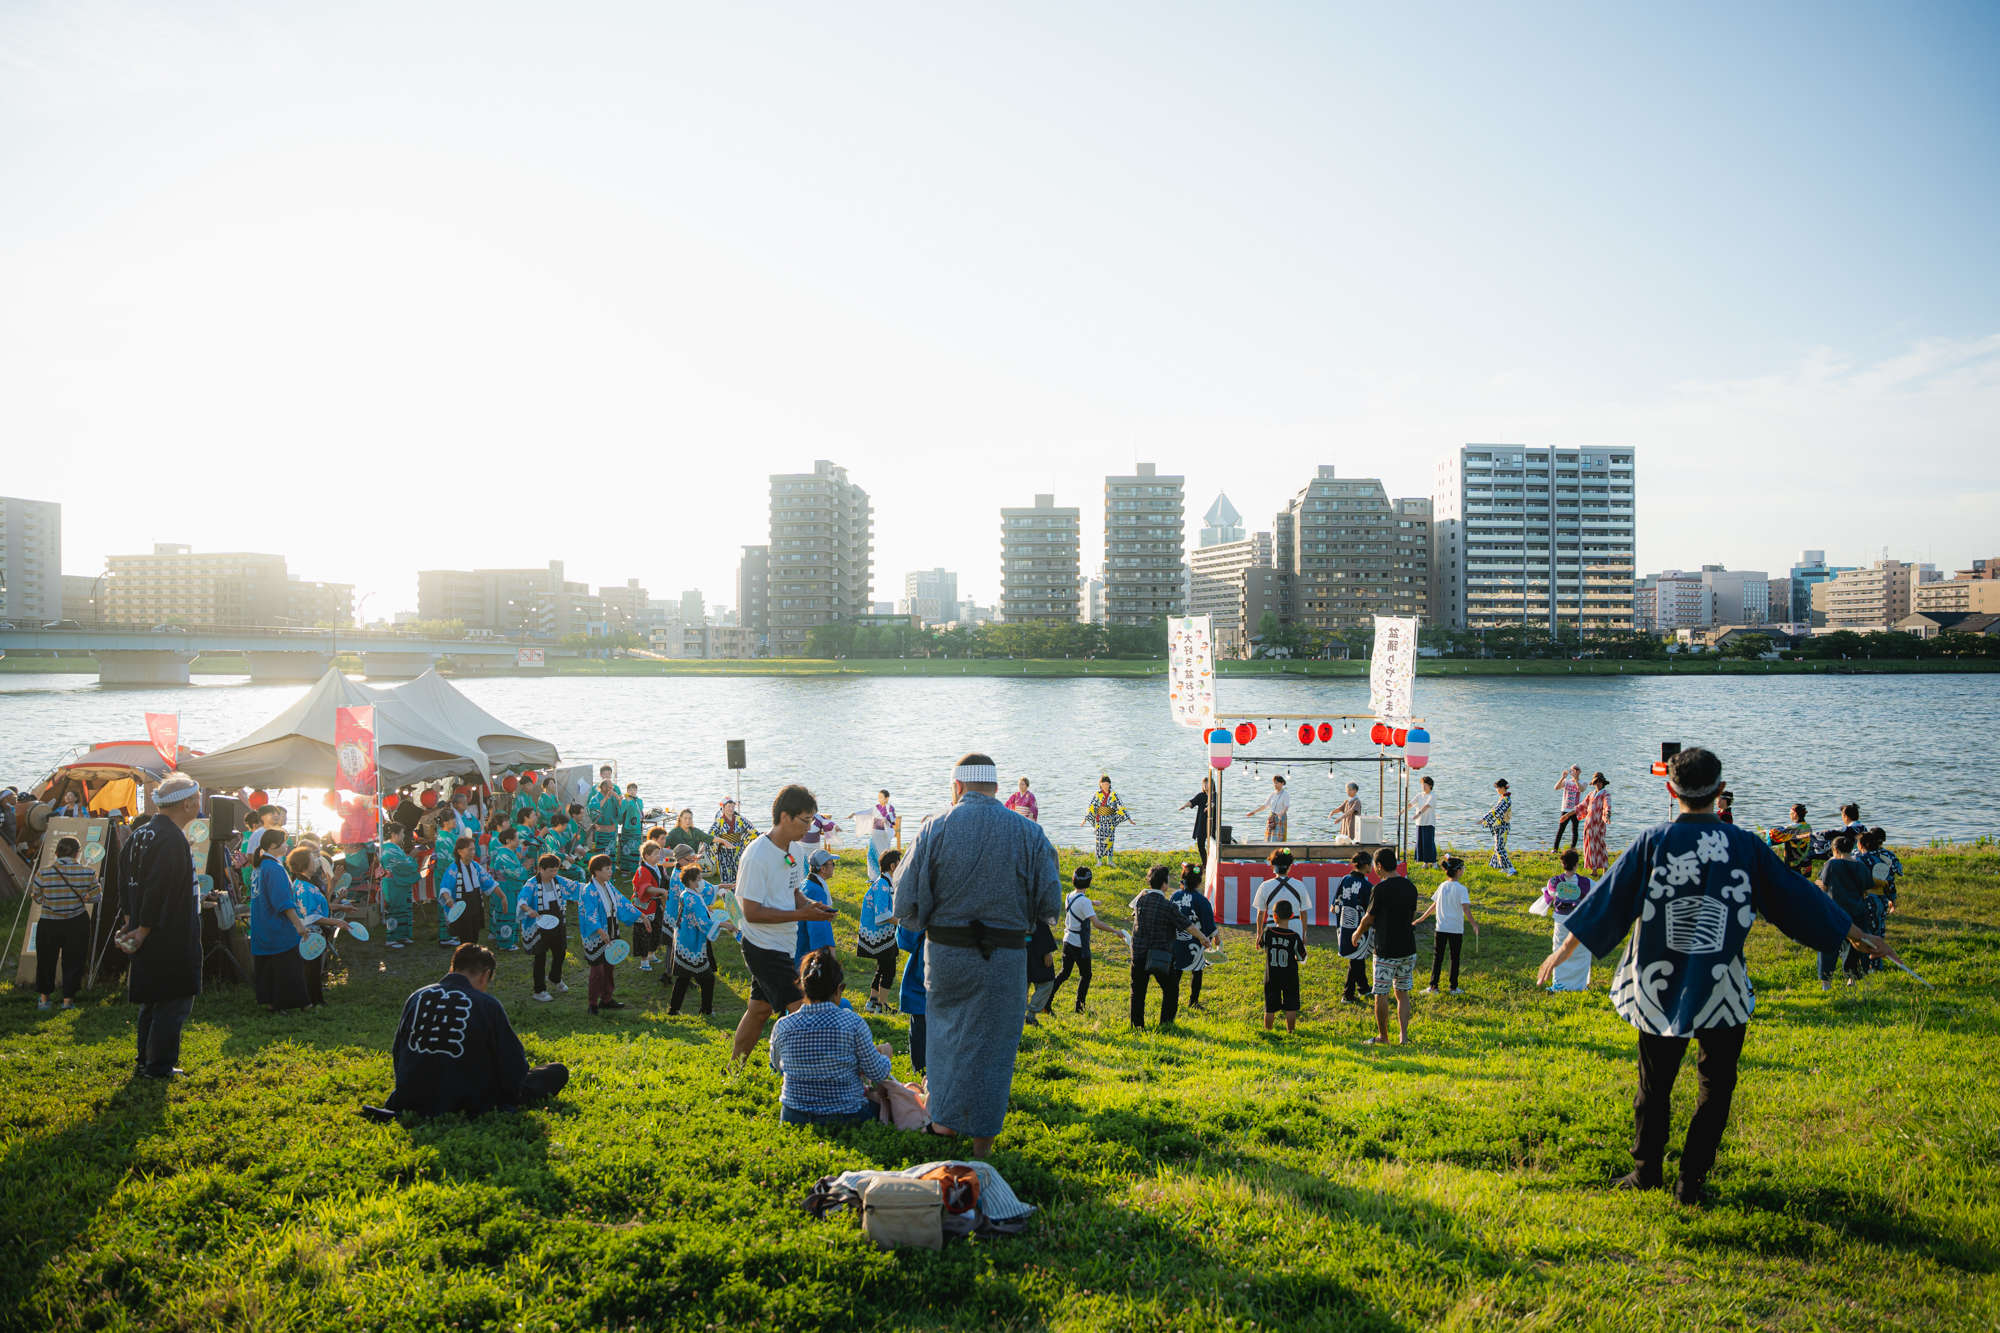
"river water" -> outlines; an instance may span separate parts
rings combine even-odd
[[[1084,845],[1083,812],[1100,771],[1109,774],[1138,823],[1121,831],[1121,846],[1163,848],[1188,846],[1192,820],[1175,809],[1198,789],[1207,750],[1194,733],[1169,723],[1164,681],[857,678],[496,678],[457,682],[482,707],[576,758],[613,759],[651,804],[693,805],[705,818],[735,783],[725,764],[725,740],[746,740],[745,805],[761,825],[778,784],[803,780],[837,818],[864,807],[885,786],[906,818],[943,808],[952,760],[971,748],[993,753],[1005,777],[1028,776],[1058,843]],[[1514,845],[1533,847],[1554,829],[1557,772],[1574,762],[1613,780],[1613,842],[1662,817],[1666,797],[1648,769],[1663,739],[1708,745],[1722,755],[1741,824],[1772,825],[1799,799],[1822,827],[1847,799],[1903,845],[2000,833],[1993,793],[2000,780],[2000,675],[1734,677],[1420,678],[1416,705],[1433,736],[1429,773],[1437,780],[1440,844],[1477,847],[1493,778],[1508,777],[1515,789]],[[225,677],[200,677],[192,689],[100,690],[92,676],[0,675],[0,783],[36,780],[80,743],[143,737],[145,711],[179,711],[184,745],[213,750],[251,731],[301,694],[304,686],[261,686]],[[1224,814],[1244,838],[1262,821],[1242,817],[1282,771],[1293,794],[1292,840],[1327,837],[1330,809],[1348,779],[1362,783],[1365,809],[1375,811],[1375,766],[1331,773],[1324,756],[1373,754],[1362,735],[1301,749],[1292,724],[1269,724],[1243,753],[1271,758],[1236,764],[1225,773]],[[1367,710],[1365,681],[1222,680],[1218,705],[1224,713],[1358,713]]]

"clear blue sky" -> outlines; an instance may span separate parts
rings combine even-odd
[[[1631,444],[1640,450],[1641,565],[1786,566],[1804,546],[1959,563],[2000,549],[2000,5],[1010,5],[425,4],[122,4],[0,6],[0,441],[38,465],[6,489],[63,502],[71,572],[157,540],[287,552],[296,572],[377,589],[369,614],[413,603],[416,567],[566,561],[572,576],[732,601],[736,547],[763,539],[766,474],[837,459],[877,497],[877,597],[894,598],[905,570],[944,563],[983,601],[997,592],[998,507],[1046,490],[1085,509],[1087,553],[1099,539],[1102,475],[1144,458],[1189,476],[1190,524],[1222,488],[1257,527],[1322,463],[1428,495],[1436,461],[1464,441]]]

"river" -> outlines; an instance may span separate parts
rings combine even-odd
[[[559,746],[566,758],[613,759],[651,804],[694,805],[705,819],[735,782],[725,766],[725,740],[746,740],[745,805],[759,820],[780,783],[803,780],[837,818],[862,807],[884,786],[907,818],[943,807],[951,761],[970,748],[991,752],[1007,780],[1028,775],[1058,843],[1083,845],[1082,813],[1099,772],[1109,773],[1138,822],[1121,833],[1122,846],[1160,848],[1188,846],[1191,820],[1175,809],[1198,788],[1206,753],[1195,733],[1170,725],[1163,680],[802,678],[555,678],[476,678],[457,683],[486,710]],[[1571,762],[1612,779],[1614,842],[1661,816],[1665,794],[1648,770],[1662,740],[1705,744],[1721,753],[1741,824],[1775,824],[1798,799],[1821,827],[1847,799],[1904,845],[2000,833],[1992,795],[2000,770],[1992,740],[2000,731],[2000,675],[1419,679],[1416,705],[1431,732],[1440,844],[1477,848],[1494,778],[1508,777],[1516,792],[1514,845],[1533,848],[1554,829],[1556,774]],[[208,676],[186,690],[101,690],[91,676],[0,675],[0,782],[33,781],[82,742],[143,737],[145,711],[179,711],[184,745],[212,750],[258,727],[305,689]],[[1289,726],[1270,725],[1244,753],[1273,759],[1235,764],[1225,774],[1225,815],[1246,838],[1270,773],[1285,772],[1293,795],[1292,839],[1323,838],[1344,781],[1361,781],[1367,810],[1375,810],[1374,766],[1330,776],[1325,754],[1371,754],[1364,735],[1301,750]],[[1218,704],[1225,713],[1357,713],[1367,710],[1365,681],[1223,680]]]

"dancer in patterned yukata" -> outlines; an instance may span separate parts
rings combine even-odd
[[[1496,803],[1486,816],[1481,817],[1480,823],[1491,831],[1494,841],[1494,851],[1488,865],[1510,876],[1517,873],[1508,852],[1508,834],[1511,823],[1511,798],[1508,781],[1502,779],[1495,782]]]
[[[1119,824],[1128,822],[1136,823],[1113,790],[1111,779],[1107,776],[1100,776],[1098,792],[1093,796],[1082,824],[1094,827],[1096,860],[1099,865],[1111,863],[1115,857],[1116,830]]]
[[[974,1157],[987,1157],[1005,1118],[1027,997],[1024,946],[1033,922],[1054,917],[1062,910],[1056,853],[1043,829],[1006,809],[997,798],[998,775],[991,757],[974,752],[963,756],[953,771],[952,808],[928,820],[909,848],[896,881],[895,918],[910,930],[923,932],[930,1132],[969,1137]]]
[[[714,841],[717,883],[723,891],[732,891],[736,886],[740,856],[744,848],[759,835],[759,830],[739,814],[735,800],[725,799],[720,804],[718,816],[709,829]]]
[[[1610,815],[1610,799],[1608,789],[1608,781],[1601,771],[1591,778],[1590,789],[1582,801],[1583,821],[1584,866],[1591,874],[1601,874],[1608,866],[1607,832]]]
[[[1883,940],[1864,932],[1809,881],[1789,870],[1758,836],[1718,820],[1713,809],[1723,770],[1716,755],[1693,747],[1668,760],[1669,786],[1682,811],[1675,820],[1647,830],[1621,855],[1604,881],[1564,918],[1571,938],[1542,962],[1537,981],[1546,987],[1577,948],[1608,957],[1630,933],[1613,976],[1611,996],[1615,1010],[1638,1030],[1638,1093],[1634,1101],[1634,1170],[1615,1184],[1622,1189],[1661,1189],[1672,1089],[1688,1040],[1697,1042],[1698,1097],[1682,1153],[1676,1195],[1684,1204],[1700,1205],[1728,1115],[1754,995],[1744,958],[1745,938],[1758,915],[1810,949],[1831,950],[1845,941],[1864,953],[1893,957]]]

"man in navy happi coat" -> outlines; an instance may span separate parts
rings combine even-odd
[[[1683,1203],[1699,1204],[1725,1126],[1754,995],[1743,954],[1747,933],[1759,913],[1798,942],[1816,950],[1835,949],[1844,939],[1869,954],[1888,955],[1885,942],[1860,930],[1818,887],[1785,866],[1760,837],[1718,819],[1713,809],[1721,784],[1721,760],[1705,749],[1691,748],[1669,761],[1669,786],[1683,811],[1675,820],[1645,831],[1619,858],[1600,885],[1564,920],[1571,936],[1540,968],[1541,985],[1578,946],[1605,958],[1631,933],[1612,980],[1614,1009],[1639,1031],[1639,1085],[1635,1101],[1634,1171],[1616,1183],[1622,1189],[1660,1188],[1669,1123],[1671,1091],[1689,1038],[1697,1043],[1698,1100],[1682,1153],[1677,1195]]]

